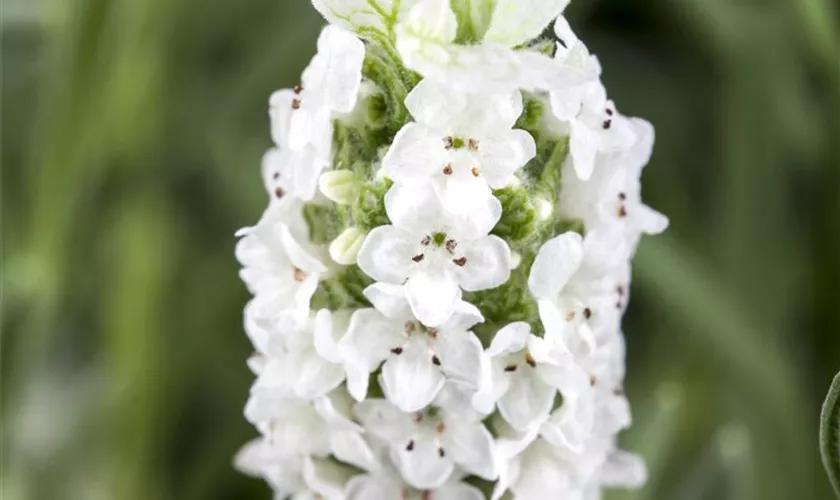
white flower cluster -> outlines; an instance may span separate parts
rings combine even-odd
[[[620,115],[600,82],[600,66],[561,16],[568,0],[312,0],[330,24],[318,39],[318,52],[295,89],[278,91],[269,99],[273,148],[263,158],[263,180],[272,201],[257,226],[241,230],[237,251],[243,280],[254,297],[245,309],[245,328],[256,350],[248,364],[256,376],[244,414],[261,435],[242,449],[235,462],[242,471],[266,479],[277,498],[348,500],[598,499],[604,487],[636,487],[645,481],[645,466],[637,456],[616,449],[616,434],[630,425],[629,405],[623,393],[624,347],[620,321],[627,303],[631,258],[641,235],[664,231],[667,219],[641,203],[640,175],[651,154],[654,130],[646,121]]]

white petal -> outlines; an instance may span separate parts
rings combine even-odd
[[[410,277],[405,286],[406,296],[414,314],[421,322],[430,327],[437,327],[447,321],[453,314],[456,306],[461,300],[462,293],[454,279],[447,274],[432,274],[421,272]]]
[[[388,355],[391,349],[402,345],[405,341],[403,324],[387,319],[374,309],[361,309],[354,312],[351,318],[347,333],[339,342],[338,346],[342,356],[347,362],[348,389],[353,397],[358,400],[364,399],[367,390],[367,380],[370,373],[377,369],[379,365]]]
[[[487,356],[494,357],[509,354],[521,351],[527,344],[530,334],[530,326],[524,322],[516,322],[507,325],[497,332],[486,352]]]
[[[497,403],[510,387],[510,377],[503,371],[503,367],[493,362],[486,355],[481,358],[481,368],[478,386],[478,391],[472,396],[472,404],[474,409],[479,412],[486,415],[492,413]]]
[[[600,135],[586,125],[575,119],[571,124],[570,147],[570,155],[577,177],[581,180],[588,180],[591,176],[594,169],[595,159],[600,143]]]
[[[403,486],[402,482],[395,473],[383,473],[372,475],[367,474],[354,477],[348,483],[346,489],[347,500],[356,500],[389,499],[391,498],[398,499],[402,496]]]
[[[358,254],[357,263],[364,272],[376,280],[394,284],[402,284],[407,278],[416,249],[419,243],[410,238],[408,234],[392,226],[382,226],[374,229],[369,233]]]
[[[451,459],[467,472],[477,475],[488,480],[493,480],[497,477],[493,458],[494,444],[492,436],[482,424],[473,424],[454,427],[449,426],[442,440],[446,454]]]
[[[362,76],[361,72],[365,53],[365,46],[354,34],[335,26],[327,26],[322,32],[318,41],[318,57],[326,58],[326,72],[322,80],[317,82],[318,88],[322,94],[323,104],[333,111],[340,113],[348,113],[353,110],[358,96]]]
[[[288,227],[284,224],[279,224],[275,226],[278,237],[291,261],[294,266],[308,273],[324,273],[327,269],[319,260],[308,253],[297,241],[292,235]]]
[[[490,27],[484,38],[485,42],[498,43],[509,47],[513,47],[538,37],[551,21],[558,17],[568,4],[570,0],[497,0]]]
[[[352,409],[354,402],[344,390],[336,390],[325,396],[314,400],[313,405],[316,411],[321,418],[334,429],[338,431],[346,431],[358,433],[363,431],[362,427],[352,420]]]
[[[405,295],[404,285],[395,285],[383,283],[374,283],[366,288],[363,292],[365,296],[378,311],[389,319],[400,320],[411,316],[411,310]]]
[[[562,406],[553,413],[550,419],[543,423],[541,427],[541,435],[555,447],[565,448],[574,453],[581,453],[585,450],[584,446],[591,435],[594,416],[594,409],[591,394],[564,392]]]
[[[428,127],[432,130],[442,131],[453,127],[460,122],[470,103],[468,94],[461,92],[453,92],[451,88],[431,79],[423,79],[412,90],[405,99],[405,105],[415,121]],[[439,142],[436,146],[442,146]],[[441,140],[443,136],[436,139]]]
[[[383,160],[383,174],[396,182],[408,184],[423,182],[430,177],[442,171],[446,163],[446,159],[443,141],[444,136],[418,123],[409,123],[402,128],[395,137],[394,141]]]
[[[461,330],[439,330],[436,345],[436,351],[440,359],[442,368],[448,376],[469,383],[472,387],[477,388],[480,378],[482,347],[480,342],[474,333]]]
[[[567,232],[546,242],[540,249],[531,269],[529,277],[529,289],[536,298],[554,298],[565,286],[578,269],[583,259],[583,240],[579,234],[572,232]]]
[[[376,455],[366,441],[357,432],[343,431],[331,434],[330,439],[330,446],[332,452],[338,460],[347,463],[365,470],[374,470],[377,466],[377,462]]]
[[[610,455],[601,472],[601,479],[605,487],[635,489],[639,488],[647,482],[647,470],[643,459],[638,455],[619,450],[616,450]]]
[[[451,482],[435,490],[434,495],[434,500],[484,500],[484,496],[482,492],[473,486],[462,482]]]
[[[331,312],[326,309],[321,309],[316,315],[314,321],[314,331],[313,336],[315,349],[320,356],[333,363],[341,363],[341,358],[333,328],[333,318]]]
[[[312,457],[308,457],[304,459],[303,470],[303,477],[307,487],[317,494],[317,498],[322,498],[325,500],[342,500],[344,496],[343,494],[344,486],[347,481],[352,475],[351,469],[330,461],[310,458]]]
[[[502,214],[502,207],[500,202],[492,193],[489,187],[483,179],[476,178],[469,174],[467,178],[447,178],[436,179],[433,185],[441,201],[446,208],[446,215],[449,222],[451,236],[457,240],[471,240],[487,236],[500,219]]]
[[[511,262],[510,249],[505,241],[496,236],[492,235],[482,239],[459,244],[455,254],[462,258],[466,258],[466,266],[454,266],[455,274],[459,284],[465,291],[476,291],[498,287],[508,280],[510,276]]]
[[[431,186],[402,185],[396,184],[385,195],[385,203],[387,214],[393,225],[409,233],[420,235],[421,240],[423,235],[428,235],[440,225],[443,210]]]
[[[516,171],[522,167],[536,156],[536,145],[532,136],[526,131],[516,129],[487,141],[483,141],[480,146],[480,150],[482,175],[493,189],[501,189],[510,183]]]
[[[544,382],[535,374],[526,373],[518,373],[510,378],[510,387],[498,404],[499,411],[508,423],[517,430],[524,431],[541,422],[547,418],[552,407],[557,390]],[[530,368],[521,366],[518,370],[530,370]]]
[[[453,315],[447,322],[440,326],[440,330],[467,330],[479,323],[484,322],[484,318],[479,309],[475,306],[463,300],[456,305]]]
[[[639,204],[632,207],[628,214],[634,225],[647,235],[655,235],[660,234],[666,230],[669,224],[669,218],[644,204]]]
[[[369,399],[358,404],[355,409],[355,414],[370,434],[390,444],[394,444],[408,441],[415,430],[415,426],[412,420],[413,416],[405,413],[389,402],[381,399]]]
[[[493,93],[479,92],[466,92],[454,90],[450,86],[431,79],[423,79],[408,95],[405,102],[407,108],[416,121],[434,130],[469,136],[476,135],[481,136],[495,132],[509,131],[513,126],[523,111],[522,94],[517,90]]]
[[[443,387],[445,380],[440,368],[433,363],[431,352],[421,347],[406,346],[401,354],[389,357],[382,369],[381,380],[383,390],[389,401],[405,412],[416,412],[429,404]]]
[[[411,452],[406,450],[406,445],[401,446],[398,453],[398,462],[401,473],[408,483],[418,489],[433,489],[442,485],[450,476],[454,469],[454,463],[449,457],[440,457],[438,447],[433,439],[419,439],[414,441]]]
[[[515,485],[511,488],[517,498],[537,498],[573,500],[583,500],[582,496],[572,483],[571,472],[566,464],[552,456],[547,444],[538,441],[534,446],[540,451],[532,452],[530,448],[526,453],[530,453],[527,462],[523,465],[520,476]]]

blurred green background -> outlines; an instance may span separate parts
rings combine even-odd
[[[234,472],[230,457],[254,432],[240,415],[252,377],[244,365],[251,348],[240,326],[247,293],[237,277],[233,231],[256,221],[266,202],[259,174],[259,158],[270,143],[266,107],[271,90],[293,85],[312,54],[321,21],[306,0],[4,0],[2,6],[2,207],[3,219],[2,360],[2,496],[4,500],[269,499],[265,485]],[[817,456],[818,405],[840,363],[840,56],[837,4],[827,0],[590,0],[576,0],[568,11],[572,24],[603,62],[607,87],[623,112],[648,118],[658,129],[657,149],[645,177],[646,200],[672,218],[668,234],[645,240],[637,258],[632,305],[626,323],[629,351],[628,391],[637,421],[622,442],[646,456],[652,477],[646,488],[618,499],[806,500],[831,498]]]

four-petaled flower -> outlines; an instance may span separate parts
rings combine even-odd
[[[413,313],[425,326],[438,327],[448,320],[461,300],[462,290],[475,291],[497,287],[509,278],[511,266],[510,249],[505,241],[488,233],[500,216],[500,207],[496,204],[494,211],[482,226],[470,225],[446,212],[431,188],[409,188],[396,185],[385,196],[386,209],[392,225],[382,226],[371,231],[359,252],[358,265],[363,271],[376,280],[387,284],[404,285],[405,295]]]
[[[473,396],[473,405],[481,412],[489,413],[496,404],[499,412],[516,431],[527,431],[544,422],[553,408],[558,390],[566,397],[585,385],[585,376],[571,356],[559,356],[547,346],[544,340],[530,333],[530,325],[521,322],[509,324],[497,332],[483,359],[482,374],[478,392]]]
[[[513,179],[515,172],[536,155],[535,141],[527,131],[512,128],[523,109],[520,91],[495,94],[454,92],[429,80],[422,80],[407,97],[406,106],[416,121],[401,128],[383,162],[384,174],[398,183],[416,186],[430,183],[447,208],[474,223],[483,225],[487,216],[496,209],[487,210],[488,205],[497,203],[490,190],[503,188]]]
[[[251,307],[256,316],[275,320],[280,330],[292,330],[303,327],[309,316],[309,304],[322,274],[327,270],[323,263],[304,248],[299,241],[292,233],[288,219],[270,209],[255,227],[242,229],[236,234],[242,237],[236,246],[236,255],[243,267],[239,275],[255,296],[251,303]]]
[[[390,448],[393,459],[406,481],[416,488],[430,489],[442,486],[457,466],[462,470],[489,480],[495,479],[496,475],[493,457],[493,438],[481,422],[481,416],[469,407],[468,399],[453,385],[448,385],[430,406],[418,411],[406,413],[387,401],[374,399],[364,401],[356,407],[356,414],[369,433]]]
[[[355,399],[362,401],[367,394],[369,374],[382,364],[381,385],[388,399],[404,412],[418,411],[430,403],[441,390],[447,377],[476,386],[480,369],[481,345],[475,334],[467,330],[484,319],[476,307],[462,301],[457,302],[453,313],[447,321],[437,327],[428,327],[419,322],[412,313],[401,287],[379,283],[372,285],[363,292],[377,309],[359,309],[352,315],[346,336],[339,343],[339,349],[347,367],[348,389]]]

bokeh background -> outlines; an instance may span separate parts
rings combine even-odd
[[[314,47],[321,20],[306,0],[4,0],[2,6],[2,193],[3,254],[2,323],[2,499],[7,500],[269,499],[267,487],[232,470],[230,457],[254,432],[240,414],[252,378],[244,363],[251,349],[240,325],[246,296],[233,255],[235,229],[255,222],[266,202],[259,175],[259,159],[270,143],[266,107],[270,91],[295,84]],[[818,459],[817,430],[819,403],[840,363],[840,54],[837,5],[829,0],[578,0],[567,10],[573,25],[603,62],[606,84],[623,112],[648,118],[658,129],[657,149],[645,177],[646,201],[672,217],[667,235],[644,240],[636,261],[633,301],[625,326],[629,345],[629,392],[637,422],[622,442],[647,457],[652,479],[644,490],[612,496],[621,500],[823,500],[831,497]]]

